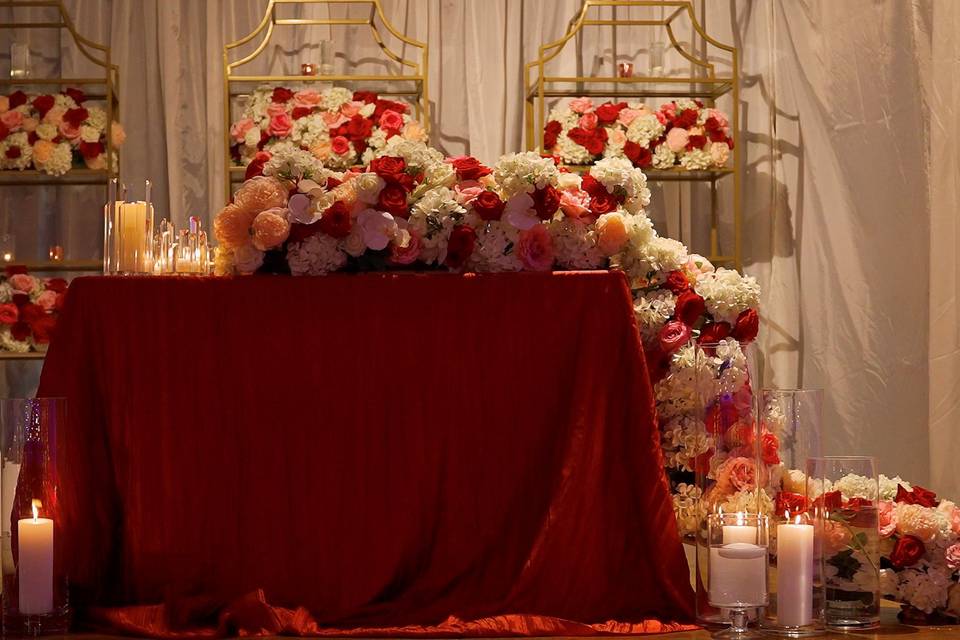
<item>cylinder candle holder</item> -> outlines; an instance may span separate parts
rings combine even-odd
[[[66,400],[61,398],[38,398],[34,399],[7,399],[0,401],[0,427],[2,431],[2,455],[0,459],[0,493],[2,497],[2,574],[3,578],[2,611],[4,636],[30,636],[67,633],[69,621],[68,589],[62,547],[66,538],[62,526],[58,507],[60,494],[57,467],[56,434],[66,417]]]
[[[144,201],[126,202],[125,197],[125,189],[115,178],[110,181],[108,189],[108,199],[104,213],[104,273],[110,275],[124,275],[147,274],[153,272],[153,226],[154,210],[151,200],[151,184],[149,180],[145,180],[145,197]]]
[[[767,604],[767,570],[768,520],[764,515],[739,513],[714,513],[707,517],[707,539],[709,546],[709,572],[708,595],[709,604],[722,613],[720,622],[725,622],[730,625],[728,630],[718,633],[715,637],[745,638],[756,635],[749,628],[749,622],[755,611]]]

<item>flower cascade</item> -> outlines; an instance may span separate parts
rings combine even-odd
[[[68,286],[67,281],[61,278],[39,278],[29,275],[24,267],[9,266],[0,282],[0,349],[20,353],[45,350],[55,329],[58,315],[63,306]]]

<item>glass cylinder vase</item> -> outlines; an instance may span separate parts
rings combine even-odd
[[[698,344],[692,353],[680,357],[694,357],[695,363],[691,370],[694,379],[676,382],[687,385],[696,408],[692,417],[695,427],[697,456],[692,462],[697,494],[699,498],[696,538],[696,608],[698,621],[705,623],[724,623],[727,615],[710,604],[707,586],[710,582],[710,547],[707,528],[708,516],[712,514],[757,514],[770,512],[762,490],[770,476],[759,455],[757,424],[752,386],[755,369],[752,348],[733,339],[726,339],[718,342]]]
[[[34,399],[7,399],[0,401],[0,427],[2,431],[2,455],[0,459],[0,491],[2,495],[2,569],[3,583],[2,606],[4,636],[30,636],[65,633],[69,626],[68,588],[62,549],[65,539],[59,517],[60,489],[57,468],[56,434],[66,418],[66,401],[61,398],[38,398]]]
[[[706,538],[709,550],[709,566],[708,603],[722,613],[722,621],[730,625],[727,631],[719,633],[714,637],[745,637],[749,632],[749,624],[757,609],[766,606],[768,596],[767,573],[768,520],[764,515],[737,513],[714,513],[707,517]]]
[[[806,460],[821,456],[821,436],[823,393],[820,389],[763,389],[759,394],[757,408],[760,424],[761,460],[774,466],[768,491],[773,496],[774,505],[770,520],[770,565],[777,578],[771,580],[769,603],[761,620],[764,630],[775,634],[791,636],[816,635],[823,631],[822,584],[819,565],[814,556],[814,522],[808,511],[805,470]]]
[[[871,629],[879,626],[880,587],[879,576],[880,561],[878,499],[879,490],[875,459],[870,457],[825,456],[810,458],[807,462],[807,496],[810,501],[815,525],[815,558],[820,564],[823,586],[824,621],[828,628],[843,631]]]

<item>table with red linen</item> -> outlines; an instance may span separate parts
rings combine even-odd
[[[74,604],[84,624],[111,631],[160,637],[231,635],[483,636],[632,634],[688,629],[693,599],[662,465],[650,388],[625,277],[617,272],[469,275],[435,273],[341,274],[320,278],[81,278],[74,281],[43,371],[39,396],[66,396],[70,422],[59,432],[61,496],[56,516],[63,532]]]

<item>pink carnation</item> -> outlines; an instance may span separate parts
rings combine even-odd
[[[960,569],[960,544],[953,544],[945,550],[945,558],[947,566],[951,569],[956,570]]]
[[[897,527],[896,507],[894,503],[889,501],[879,501],[878,506],[879,528],[881,537],[885,538],[890,537],[896,531]]]
[[[286,137],[292,132],[294,124],[292,119],[289,114],[283,113],[271,117],[267,132],[271,135],[279,137]]]
[[[554,250],[551,237],[544,224],[537,224],[519,234],[518,255],[525,268],[534,271],[547,271],[552,268],[554,260]]]
[[[243,143],[245,140],[245,135],[250,129],[254,127],[254,121],[250,118],[243,118],[231,126],[230,133],[231,137],[238,143]]]
[[[579,97],[570,101],[569,106],[574,112],[582,114],[593,110],[593,102],[591,98],[587,97]]]

